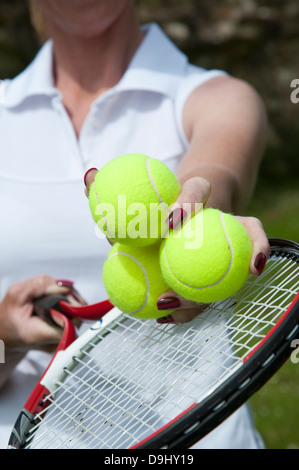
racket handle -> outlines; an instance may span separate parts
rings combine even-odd
[[[63,331],[61,339],[55,353],[59,351],[64,350],[77,338],[75,327],[67,314],[63,313],[61,303],[62,301],[64,305],[68,305],[69,301],[64,296],[52,294],[43,296],[34,300],[34,311],[33,313],[49,324],[53,326],[61,328]]]
[[[46,295],[35,299],[34,304],[34,313],[46,322],[52,325],[58,326],[52,317],[51,312],[52,309],[61,312],[60,301],[69,302],[64,296],[53,294],[49,294],[51,295]]]

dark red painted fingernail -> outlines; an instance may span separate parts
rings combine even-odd
[[[254,266],[256,269],[258,273],[258,275],[260,275],[264,268],[266,263],[266,258],[265,254],[261,253],[259,253],[256,257],[255,259]]]
[[[174,320],[172,316],[170,315],[156,319],[157,323],[161,324],[174,323]]]
[[[158,300],[157,305],[158,310],[168,310],[180,307],[181,303],[179,299],[175,297],[169,297],[167,298],[163,298]]]
[[[59,287],[66,287],[70,288],[73,287],[74,283],[73,281],[65,280],[57,280],[56,282]]]
[[[86,178],[89,172],[93,170],[96,170],[97,172],[97,168],[89,168],[91,169],[87,170],[84,176],[84,183],[86,186]]]
[[[183,224],[183,223],[187,216],[187,212],[182,208],[177,208],[169,215],[168,220],[168,224],[170,229],[180,228]]]

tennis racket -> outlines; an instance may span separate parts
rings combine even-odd
[[[187,324],[159,324],[154,320],[140,320],[122,313],[106,301],[91,306],[73,307],[63,299],[50,297],[39,299],[36,308],[39,314],[44,314],[53,321],[58,317],[64,320],[63,338],[49,366],[19,415],[9,441],[9,448],[86,448],[109,449],[177,449],[189,448],[217,426],[246,401],[268,380],[291,355],[293,341],[299,337],[299,244],[287,240],[271,239],[271,255],[260,277],[250,276],[243,288],[233,297],[210,305],[205,312]],[[74,328],[70,319],[74,316],[98,320],[76,340]]]

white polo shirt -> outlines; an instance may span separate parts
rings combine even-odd
[[[42,48],[33,62],[16,79],[4,81],[4,92],[1,86],[0,122],[0,301],[13,283],[44,273],[59,279],[73,280],[76,287],[90,304],[107,298],[101,276],[102,267],[110,247],[105,238],[96,236],[95,225],[90,214],[87,199],[84,194],[83,175],[90,166],[100,168],[113,158],[126,153],[142,153],[162,160],[175,172],[188,144],[182,125],[182,109],[187,98],[194,88],[224,72],[215,70],[207,71],[189,64],[186,56],[175,47],[156,24],[144,26],[147,33],[120,82],[93,102],[78,140],[62,102],[61,93],[54,87],[52,69],[52,42],[48,41]],[[49,355],[31,351],[15,370],[10,379],[0,392],[0,447],[5,449],[16,417],[49,360]],[[243,408],[200,443],[198,447],[231,448],[254,448],[259,446],[258,437],[252,428],[247,408]]]

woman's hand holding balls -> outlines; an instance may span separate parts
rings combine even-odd
[[[181,187],[180,193],[171,173],[167,168],[159,182],[159,170],[153,177],[147,169],[155,167],[157,160],[148,158],[143,181],[137,181],[140,185],[141,191],[134,189],[135,194],[141,194],[142,203],[148,204],[142,197],[157,197],[161,200],[160,193],[167,194],[168,215],[165,220],[165,225],[170,230],[159,234],[160,238],[134,243],[134,240],[119,240],[112,249],[104,266],[103,275],[106,289],[112,303],[125,312],[144,319],[155,318],[160,323],[184,323],[191,320],[205,309],[207,304],[230,296],[242,286],[250,273],[256,276],[260,274],[270,253],[270,248],[261,223],[258,219],[250,217],[237,217],[222,213],[214,209],[207,209],[211,187],[206,179],[199,177],[190,178]],[[94,212],[97,207],[95,181],[96,169],[92,169],[85,174],[86,194],[91,201],[90,188],[93,184],[92,196],[93,200],[91,208],[94,217]],[[126,188],[126,196],[130,196],[132,184],[125,186],[124,181],[125,175],[123,170],[119,175],[122,191]],[[114,161],[114,185],[114,192],[117,192],[117,166]],[[143,164],[141,156],[135,155],[130,164],[137,160],[137,167]],[[166,192],[161,189],[167,184],[167,178],[172,189]],[[160,161],[157,168],[164,169],[163,165]],[[134,171],[126,166],[127,171]]]

